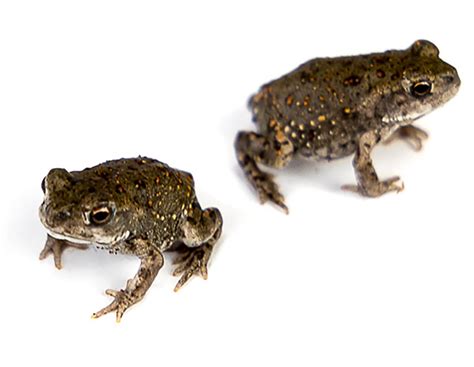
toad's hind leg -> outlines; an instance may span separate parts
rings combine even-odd
[[[177,266],[172,274],[176,276],[181,275],[180,279],[173,290],[177,291],[195,274],[199,274],[206,280],[208,273],[207,266],[214,247],[221,234],[223,221],[220,211],[216,208],[208,208],[202,211],[196,203],[196,207],[191,210],[181,226],[184,234],[183,241],[184,245],[174,263]]]
[[[235,148],[239,164],[247,178],[258,193],[261,202],[271,201],[280,207],[288,214],[288,209],[284,202],[284,197],[279,191],[278,186],[274,181],[272,175],[260,170],[257,163],[261,163],[268,166],[276,168],[281,168],[287,165],[291,161],[294,151],[293,144],[279,129],[270,135],[270,138],[251,132],[242,131],[238,133],[235,142]]]

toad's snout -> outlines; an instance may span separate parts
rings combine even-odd
[[[47,202],[43,202],[39,209],[39,214],[41,221],[45,227],[49,228],[53,228],[61,225],[68,221],[71,217],[71,213],[68,209],[64,209],[58,210],[52,207]]]

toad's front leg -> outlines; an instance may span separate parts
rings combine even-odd
[[[47,237],[46,243],[44,247],[39,256],[39,259],[42,260],[49,256],[51,253],[53,256],[55,265],[57,269],[62,269],[62,257],[63,251],[67,248],[74,248],[84,250],[88,248],[89,246],[85,244],[81,244],[75,243],[65,240],[60,240],[53,237],[49,235]]]
[[[380,140],[380,134],[374,131],[369,131],[360,137],[354,158],[353,164],[358,183],[358,185],[346,185],[342,186],[342,189],[359,193],[364,196],[371,197],[378,197],[390,191],[401,191],[404,187],[399,177],[393,177],[386,180],[380,181],[373,165],[370,155],[374,147]]]
[[[424,140],[428,139],[428,133],[421,129],[415,126],[411,125],[402,126],[397,129],[394,133],[384,140],[384,144],[388,144],[397,139],[400,139],[406,142],[416,151],[420,151],[422,148]]]
[[[120,322],[122,316],[127,309],[134,304],[138,303],[142,299],[154,280],[159,271],[163,265],[163,256],[160,251],[147,241],[143,240],[135,240],[133,244],[137,250],[141,263],[137,274],[131,279],[127,281],[126,288],[121,290],[106,290],[106,294],[115,298],[109,305],[92,315],[92,318],[98,318],[110,312],[116,311],[116,321]]]

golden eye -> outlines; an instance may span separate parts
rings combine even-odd
[[[96,225],[100,225],[104,224],[110,220],[112,212],[110,208],[106,207],[98,207],[100,208],[93,209],[90,214],[90,218],[92,223]]]
[[[412,94],[415,96],[419,97],[424,96],[430,93],[432,88],[432,84],[426,81],[416,82],[412,87]]]

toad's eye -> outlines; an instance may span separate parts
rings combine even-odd
[[[90,219],[93,224],[98,225],[102,225],[106,223],[111,219],[112,215],[112,210],[108,207],[100,207],[92,210],[90,214]]]
[[[44,194],[46,193],[45,180],[47,179],[45,178],[44,177],[41,183],[41,188]]]
[[[417,97],[420,97],[425,96],[431,92],[432,88],[432,86],[430,82],[425,81],[422,81],[414,83],[411,89],[413,95]]]

